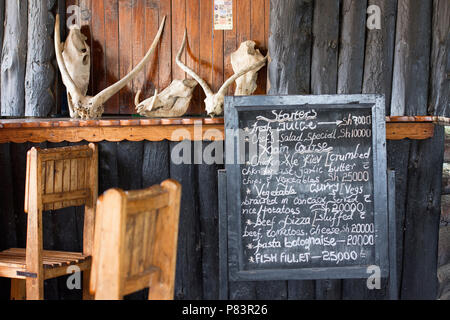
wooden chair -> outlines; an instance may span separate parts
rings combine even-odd
[[[84,271],[83,288],[83,298],[90,299],[89,288],[89,279],[93,246],[95,208],[98,192],[98,149],[93,143],[88,146],[79,146],[41,150],[36,148],[31,149],[27,155],[25,202],[25,212],[28,213],[26,249],[10,249],[0,253],[0,277],[6,277],[11,278],[11,299],[24,299],[26,290],[26,298],[30,300],[44,299],[44,280],[66,275],[69,266],[78,266],[80,271]],[[85,205],[83,240],[83,253],[47,251],[43,250],[42,211],[56,210],[72,206],[81,206]]]
[[[160,184],[145,190],[125,192],[117,189],[108,190],[104,195],[100,196],[97,205],[97,218],[95,228],[93,263],[91,273],[91,292],[97,300],[120,300],[127,295],[150,287],[148,300],[171,300],[174,296],[174,289],[179,215],[181,192],[181,187],[177,181],[168,180]]]

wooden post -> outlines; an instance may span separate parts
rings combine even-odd
[[[450,28],[450,1],[446,0],[434,0],[432,35],[431,75],[430,99],[429,100],[428,112],[435,115],[449,117],[450,115],[450,36],[449,32]]]
[[[308,0],[272,0],[270,8],[270,27],[269,48],[270,62],[268,68],[269,94],[310,94],[311,72],[312,29],[314,1]],[[264,282],[256,284],[256,299],[314,299],[314,281],[290,281],[288,282]]]
[[[415,115],[426,115],[427,113],[429,70],[431,30],[431,21],[432,1],[398,0],[398,7],[397,30],[396,32],[394,65],[391,116]]]
[[[312,64],[311,69],[311,94],[336,94],[337,90],[338,68],[339,34],[340,0],[327,0],[325,1],[315,1],[314,12]],[[341,298],[342,286],[342,280],[317,280],[315,286],[315,291],[316,299],[321,300],[337,300]]]
[[[55,103],[53,92],[55,75],[55,71],[52,65],[54,54],[53,31],[54,17],[50,10],[54,7],[55,0],[45,1],[28,0],[28,50],[26,66],[25,87],[25,116],[34,117],[46,117],[54,107]]]
[[[367,30],[367,36],[365,54],[365,61],[363,81],[363,93],[377,93],[386,95],[386,114],[390,115],[390,109],[394,52],[394,41],[396,22],[397,0],[368,0],[368,6],[374,5],[380,8],[381,20],[381,29],[377,29]]]
[[[25,78],[25,71],[27,52],[27,1],[6,0],[5,11],[5,24],[1,67],[1,76],[2,80],[1,87],[1,116],[14,117],[19,117],[24,116],[25,112],[24,86]]]
[[[362,90],[364,59],[365,33],[366,29],[366,18],[367,0],[354,1],[352,0],[343,0],[341,11],[342,18],[341,27],[341,36],[339,60],[338,85],[338,94],[360,94]]]
[[[270,13],[270,27],[269,48],[270,62],[268,68],[269,88],[269,94],[308,94],[310,91],[310,75],[312,32],[312,23],[314,2],[311,0],[271,0]]]

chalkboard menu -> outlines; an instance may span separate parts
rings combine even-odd
[[[229,266],[231,280],[276,280],[368,277],[367,267],[377,265],[385,274],[388,268],[388,254],[386,164],[386,140],[383,98],[379,96],[352,96],[227,97],[226,104],[227,205]]]

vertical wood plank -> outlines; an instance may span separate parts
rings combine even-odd
[[[202,300],[203,294],[201,240],[200,233],[201,229],[198,208],[197,195],[197,189],[195,181],[195,173],[194,166],[190,164],[174,164],[171,160],[170,171],[171,178],[182,184],[182,196],[180,214],[180,226],[178,239],[177,262],[175,293],[175,299],[180,300]],[[190,152],[190,156],[192,156],[191,150],[193,143],[186,141],[181,144],[175,143],[170,143],[171,153],[176,152],[180,147],[184,147],[182,152]]]
[[[104,49],[106,48],[105,25],[105,15],[104,0],[97,0],[92,2],[92,13],[93,19],[91,19],[92,39],[91,56],[92,60],[92,71],[91,76],[93,87],[93,93],[96,94],[100,92],[106,88],[106,68],[105,53]]]
[[[252,0],[237,0],[237,26],[236,24],[237,32],[237,49],[241,43],[248,40],[252,40],[251,37],[251,20]]]
[[[172,58],[172,17],[171,0],[161,0],[159,6],[160,6],[159,17],[159,21],[162,21],[163,17],[166,16],[166,27],[164,31],[160,41],[159,68],[159,85],[158,87],[161,92],[164,89],[169,86],[172,80],[172,68],[171,64]]]
[[[27,1],[6,0],[5,5],[5,17],[3,47],[1,60],[1,116],[18,117],[23,117],[25,114],[25,76],[27,53],[27,23],[28,17],[27,6]]]
[[[77,159],[71,159],[70,162],[70,191],[76,191],[78,188],[78,168]],[[76,200],[74,201],[70,201],[72,207],[73,206],[77,206],[77,202]]]
[[[182,69],[178,67],[175,61],[175,58],[182,43],[183,39],[184,32],[186,28],[186,0],[172,0],[172,55],[172,59],[171,63],[172,69],[172,79],[185,79],[185,73]],[[184,62],[186,61],[186,50],[184,50],[181,60]]]
[[[132,0],[119,1],[119,50],[120,78],[124,77],[132,70],[133,56],[133,38],[132,34],[133,30],[133,8],[136,2]],[[122,89],[119,94],[120,114],[127,114],[129,110],[129,105],[132,100],[132,94],[133,88],[132,83],[130,83]]]
[[[218,91],[224,82],[224,30],[214,30],[214,5],[210,10],[212,10],[211,15],[212,42],[212,48],[213,52],[212,57],[212,88],[213,92],[218,92]]]
[[[63,192],[70,192],[71,180],[71,160],[63,160],[63,172],[62,176],[63,182]],[[69,201],[63,201],[63,207],[66,207],[71,206],[71,202]]]
[[[265,26],[265,0],[251,0],[251,40],[255,41],[258,49],[260,49],[261,53],[265,55],[267,51],[266,41]],[[267,68],[265,67],[258,72],[257,87],[255,94],[265,94],[266,92]]]
[[[55,161],[55,162],[54,191],[55,193],[59,193],[63,192],[63,172],[64,168],[62,159],[57,161]],[[54,205],[54,210],[57,210],[61,208],[63,204],[60,202],[55,202]]]
[[[144,45],[145,35],[146,31],[145,26],[145,1],[136,1],[133,7],[133,31],[132,35],[133,57],[132,55],[133,63],[133,68],[136,67],[143,58],[148,49]],[[131,100],[129,101],[127,113],[135,114],[135,108],[133,102],[134,94],[139,90],[143,90],[145,86],[145,72],[141,71],[135,78],[132,82],[133,91],[131,93]],[[144,71],[148,69],[149,65],[146,65]]]
[[[43,244],[42,221],[42,196],[41,183],[42,179],[41,172],[41,167],[42,163],[35,148],[29,151],[30,166],[29,179],[30,183],[29,188],[28,214],[27,229],[26,263],[28,272],[34,273],[38,276],[35,278],[26,278],[26,297],[30,300],[43,300],[44,296],[44,274],[42,258]]]
[[[46,178],[45,185],[45,194],[50,194],[54,193],[54,171],[55,161],[47,161],[46,164],[46,169],[45,180]],[[53,204],[49,204],[45,205],[45,211],[48,211],[53,210]]]
[[[80,12],[81,18],[80,20],[81,24],[81,30],[83,34],[87,37],[86,43],[93,49],[92,34],[92,24],[91,26],[92,18],[92,0],[78,0],[78,4],[80,8]],[[94,81],[92,76],[94,72],[94,66],[91,62],[90,82],[88,90],[88,95],[95,95],[94,88]],[[93,1],[99,1],[95,0]],[[91,61],[92,63],[92,58]]]
[[[429,70],[431,46],[432,2],[428,1],[398,0],[397,32],[396,33],[392,96],[391,115],[395,116],[410,115],[427,115]]]
[[[200,62],[200,72],[199,74],[202,79],[206,81],[209,86],[212,87],[212,61],[213,43],[212,39],[213,35],[212,16],[213,12],[212,1],[206,0],[200,0],[200,54],[199,58]],[[205,113],[204,107],[205,109],[204,101],[206,97],[202,89],[200,95],[200,99],[202,102],[202,113]]]
[[[337,94],[337,89],[338,52],[339,42],[339,28],[340,24],[339,17],[340,0],[329,0],[327,1],[316,1],[314,9],[313,38],[313,46],[311,72],[311,94]]]
[[[436,115],[450,117],[450,38],[449,34],[450,26],[450,1],[442,0],[435,0],[433,3],[433,11],[432,48],[431,63],[430,96],[428,109],[428,113]]]
[[[270,86],[269,94],[306,94],[310,92],[311,54],[312,48],[312,39],[313,1],[306,0],[302,1],[281,1],[272,0],[270,8],[270,25],[269,52],[272,60],[268,67]],[[312,299],[314,296],[315,285],[314,281],[289,281],[283,282],[257,283],[256,288],[258,298],[264,298],[264,287],[273,286],[275,290],[271,290],[266,294],[271,298],[279,297],[281,299],[286,297],[289,299]]]
[[[200,31],[200,0],[186,0],[186,24],[187,32],[189,37],[189,41],[186,47],[186,65],[199,74],[199,68],[200,64],[199,60],[200,54],[200,46],[201,42]],[[187,112],[189,114],[201,114],[203,110],[203,102],[200,98],[200,91],[202,90],[200,86],[196,87],[190,106]],[[188,76],[189,79],[193,77]]]
[[[230,78],[234,73],[231,62],[231,54],[237,50],[237,0],[233,0],[233,30],[224,30],[224,80]],[[234,82],[228,89],[227,95],[234,95],[236,85]]]
[[[54,94],[55,82],[55,70],[52,64],[54,55],[53,29],[47,27],[54,24],[55,18],[52,12],[55,1],[28,1],[28,35],[27,54],[25,84],[25,116],[30,117],[46,117],[55,107],[55,98]]]
[[[144,42],[144,46],[145,50],[150,47],[157,33],[159,26],[159,2],[155,2],[145,1],[145,23]],[[160,44],[159,43],[154,54],[151,58],[148,66],[145,71],[145,80],[142,97],[148,97],[153,94],[155,90],[159,84],[159,64],[158,64],[160,52]],[[167,32],[170,27],[169,25],[166,25],[163,33]]]
[[[105,29],[105,44],[104,49],[106,81],[106,86],[110,86],[120,79],[120,64],[119,33],[119,9],[118,0],[110,0],[104,1]],[[119,114],[120,94],[116,94],[105,103],[105,114]]]
[[[312,21],[313,1],[306,0],[298,1],[289,0],[280,2],[281,1],[272,0],[270,17],[271,23],[269,43],[269,50],[272,61],[270,62],[268,67],[270,87],[269,94],[306,94],[310,92],[311,51],[312,41]],[[298,57],[294,60],[292,57]]]
[[[362,91],[364,59],[365,34],[366,28],[366,18],[367,0],[356,1],[348,0],[343,0],[341,11],[342,18],[340,50],[339,59],[338,86],[338,94],[360,94]]]
[[[218,300],[220,287],[219,282],[219,253],[217,249],[219,247],[218,228],[219,213],[218,212],[218,197],[217,192],[218,188],[217,181],[217,173],[221,166],[214,164],[212,165],[204,163],[196,166],[196,179],[198,182],[198,192],[201,233],[202,251],[203,294],[203,299],[208,300]],[[219,153],[221,142],[211,142],[209,143],[204,143],[202,149],[198,149],[205,154],[212,155],[213,150]]]
[[[326,1],[316,1],[314,8],[313,31],[313,45],[311,71],[311,94],[336,94],[337,90],[338,51],[339,37],[339,28],[340,24],[339,17],[340,0],[328,0]],[[341,292],[342,280],[320,280],[316,281],[315,288],[316,299],[321,300],[339,300],[341,297]]]
[[[386,97],[386,114],[390,114],[390,108],[392,81],[392,75],[394,51],[394,33],[391,31],[395,28],[397,5],[397,1],[379,0],[368,0],[368,6],[376,5],[381,9],[381,29],[367,30],[364,73],[363,84],[363,93],[373,93],[384,94]]]

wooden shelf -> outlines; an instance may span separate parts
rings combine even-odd
[[[126,140],[131,141],[161,141],[165,140],[174,141],[181,141],[186,139],[194,141],[209,140],[223,140],[224,122],[222,118],[213,119],[209,118],[187,118],[165,119],[127,118],[104,118],[97,120],[48,119],[26,119],[0,120],[0,143],[12,142],[17,143],[23,143],[27,142],[40,143],[45,141],[52,142],[78,142],[82,141],[97,142],[104,141],[117,142]]]
[[[85,140],[91,142],[97,142],[104,141],[117,142],[126,140],[131,141],[161,141],[165,140],[174,141],[181,141],[186,139],[194,141],[224,140],[224,118],[197,118],[151,119],[141,118],[104,118],[97,120],[47,119],[6,119],[0,120],[0,143],[23,143],[27,142],[40,143],[45,141],[52,142],[79,142]],[[387,117],[387,140],[399,140],[406,139],[423,140],[433,137],[436,123],[442,123],[443,118],[423,116],[424,117]]]

